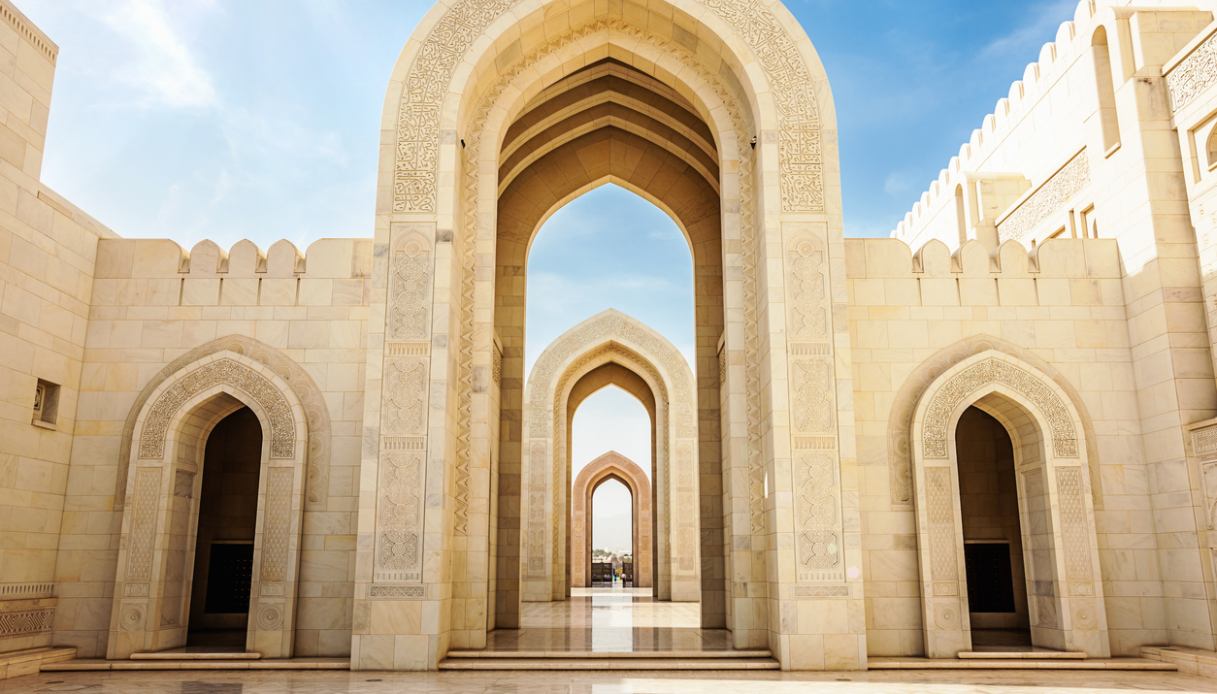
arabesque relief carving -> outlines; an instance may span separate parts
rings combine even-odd
[[[1047,419],[1055,455],[1064,458],[1078,458],[1078,436],[1070,411],[1054,391],[1034,375],[1004,360],[990,357],[968,367],[954,376],[934,394],[924,416],[922,441],[925,458],[948,458],[948,436],[950,419],[964,399],[986,385],[1000,384],[1023,396],[1043,412]]]
[[[1166,79],[1171,105],[1175,111],[1179,111],[1191,103],[1198,95],[1217,81],[1217,33],[1211,35],[1170,71]]]
[[[202,365],[183,376],[162,392],[149,410],[140,435],[139,457],[145,459],[162,458],[169,423],[187,401],[206,390],[218,386],[228,386],[237,389],[254,400],[267,418],[269,426],[270,452],[272,458],[291,458],[295,456],[296,428],[291,406],[278,388],[264,376],[248,366],[229,358],[220,358]]]
[[[1090,183],[1090,169],[1086,150],[1082,150],[1046,181],[1003,220],[998,223],[999,240],[1021,240],[1039,224],[1059,210],[1063,209],[1066,203]]]

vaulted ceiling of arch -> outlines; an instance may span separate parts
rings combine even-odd
[[[560,204],[600,182],[610,179],[653,199],[678,219],[698,255],[698,244],[718,240],[718,197],[719,175],[717,150],[710,130],[683,96],[653,77],[608,58],[570,74],[536,94],[509,128],[502,146],[500,162],[500,236],[526,243],[539,224]],[[702,250],[717,253],[717,247]]]
[[[614,127],[631,132],[689,162],[716,191],[718,184],[717,156],[712,134],[690,104],[674,90],[649,75],[611,59],[606,59],[574,72],[546,88],[530,101],[507,131],[501,150],[500,191],[506,188],[528,165],[581,134],[603,127]]]
[[[647,411],[653,423],[655,415],[655,399],[650,387],[640,375],[631,369],[614,362],[609,362],[593,369],[579,378],[572,388],[568,400],[568,416],[573,416],[584,400],[605,387],[617,386],[637,399]]]

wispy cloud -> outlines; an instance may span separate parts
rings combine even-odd
[[[97,17],[118,36],[125,39],[134,54],[134,58],[117,69],[116,76],[120,81],[140,94],[145,104],[178,108],[208,108],[217,104],[218,94],[212,76],[201,64],[162,0],[122,0],[118,2],[82,5],[83,12],[97,12]],[[196,3],[194,7],[209,7],[210,3]]]
[[[1056,30],[1060,23],[1071,18],[1076,4],[1075,0],[1048,0],[1028,8],[1028,21],[1017,26],[1011,31],[992,40],[981,49],[981,58],[988,58],[1023,54],[1027,55],[1029,62],[1037,57],[1039,47],[1055,38]]]

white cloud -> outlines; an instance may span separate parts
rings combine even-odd
[[[122,83],[140,93],[144,104],[181,108],[208,108],[217,105],[218,95],[212,77],[189,47],[174,19],[187,16],[185,5],[175,4],[172,16],[162,0],[123,0],[119,2],[80,5],[83,12],[100,11],[97,17],[118,36],[125,39],[134,56],[115,68],[115,76]],[[210,3],[194,3],[192,7],[208,7]]]
[[[1028,12],[1029,20],[1003,35],[989,42],[981,51],[981,57],[989,57],[1018,54],[1027,54],[1031,61],[1038,57],[1037,48],[1055,38],[1057,28],[1062,22],[1072,18],[1076,4],[1075,0],[1049,0],[1029,8]]]

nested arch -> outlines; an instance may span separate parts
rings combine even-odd
[[[127,503],[123,513],[108,650],[109,658],[124,658],[135,652],[161,650],[185,645],[194,553],[194,531],[197,522],[206,442],[213,428],[226,416],[245,406],[257,417],[261,430],[258,500],[246,648],[269,657],[290,657],[293,647],[300,546],[310,440],[309,421],[299,395],[274,370],[242,353],[221,349],[189,362],[150,387],[134,408],[133,442],[126,465]]]
[[[198,346],[177,357],[154,375],[137,396],[124,424],[119,459],[125,463],[131,456],[133,444],[144,439],[135,431],[138,419],[146,404],[154,393],[159,393],[165,383],[180,376],[190,365],[198,363],[210,356],[222,353],[229,353],[244,356],[276,375],[297,397],[307,425],[307,483],[309,504],[324,503],[329,469],[331,430],[328,411],[323,395],[311,376],[293,360],[278,350],[255,339],[238,335],[228,335]],[[121,463],[115,489],[116,507],[120,509],[126,504],[128,466]]]
[[[912,424],[916,407],[931,383],[952,367],[979,354],[992,351],[999,352],[1027,365],[1035,372],[1043,375],[1065,395],[1070,405],[1079,416],[1086,461],[1096,508],[1103,508],[1103,492],[1097,472],[1098,453],[1094,428],[1080,394],[1067,379],[1052,366],[1029,350],[991,335],[976,335],[961,340],[939,351],[916,367],[908,376],[895,395],[888,418],[887,440],[889,468],[889,493],[891,502],[896,508],[911,505],[913,500],[912,477]]]
[[[612,364],[634,374],[646,387],[654,404],[653,425],[656,569],[657,597],[681,601],[698,601],[700,589],[699,554],[696,393],[691,371],[678,350],[659,334],[620,312],[609,310],[581,323],[559,337],[539,358],[528,381],[522,434],[526,443],[522,472],[523,485],[521,587],[522,599],[528,601],[564,598],[567,543],[565,536],[566,494],[569,484],[569,449],[572,394],[580,398],[579,384],[592,374]]]
[[[929,383],[918,401],[911,426],[912,478],[916,512],[926,654],[931,657],[951,657],[972,647],[965,570],[956,431],[961,415],[974,406],[993,416],[1009,433],[1013,449],[1024,557],[1027,565],[1027,593],[1033,645],[1106,657],[1109,651],[1090,481],[1086,466],[1087,448],[1081,418],[1066,393],[1047,376],[1011,355],[989,349],[960,361]]]
[[[650,5],[623,4],[620,8],[597,11],[593,2],[557,2],[541,0],[481,2],[468,0],[435,7],[423,20],[395,66],[386,102],[384,131],[396,133],[395,143],[385,143],[387,156],[381,170],[393,184],[385,206],[394,212],[430,212],[445,206],[437,181],[443,178],[440,131],[460,124],[486,81],[516,60],[525,60],[540,47],[610,18],[619,20],[648,36],[679,43],[693,52],[711,73],[730,74],[741,100],[752,111],[760,131],[781,133],[781,146],[766,169],[786,169],[780,192],[784,211],[822,211],[824,207],[824,175],[835,167],[822,167],[821,134],[835,132],[835,118],[824,70],[806,34],[780,2],[673,0]],[[520,33],[517,26],[538,26],[535,34]]]
[[[615,451],[609,451],[588,463],[575,478],[571,493],[572,498],[570,556],[572,586],[591,586],[592,516],[592,500],[600,484],[611,479],[621,482],[631,493],[632,541],[636,587],[652,587],[652,502],[650,482],[643,469],[635,462]]]
[[[733,612],[747,623],[735,632],[737,645],[756,644],[767,638],[761,597],[730,594],[731,586],[766,581],[765,551],[746,537],[764,533],[764,439],[773,430],[762,397],[764,355],[779,334],[762,334],[758,305],[770,293],[758,268],[777,261],[764,253],[782,246],[776,234],[835,235],[841,226],[834,118],[827,78],[803,29],[777,0],[675,0],[646,4],[564,0],[461,0],[437,7],[425,17],[395,66],[384,109],[378,194],[377,248],[392,253],[400,232],[412,227],[452,243],[453,264],[437,267],[431,282],[449,293],[434,300],[454,309],[434,313],[435,333],[458,337],[442,350],[391,338],[369,350],[370,393],[382,393],[376,375],[388,353],[405,350],[431,361],[427,411],[452,411],[452,432],[429,431],[424,446],[443,445],[439,437],[453,437],[452,475],[457,493],[451,511],[457,542],[451,543],[452,560],[468,583],[453,587],[465,602],[452,610],[451,643],[474,647],[484,643],[484,614],[495,614],[500,626],[512,626],[512,618],[488,604],[478,610],[480,593],[509,606],[518,592],[510,566],[520,558],[501,554],[518,544],[519,504],[504,498],[490,524],[497,547],[479,533],[485,508],[496,508],[479,491],[496,488],[489,476],[516,480],[527,452],[518,434],[523,391],[522,338],[501,329],[500,312],[522,324],[523,305],[496,301],[500,289],[523,285],[524,275],[497,274],[500,185],[517,186],[550,150],[586,138],[642,139],[653,150],[690,161],[684,173],[716,190],[721,251],[703,253],[707,269],[716,257],[721,295],[697,310],[698,319],[741,328],[721,331],[699,324],[696,360],[703,435],[696,452],[703,478],[724,477],[720,449],[738,451],[742,459],[731,462],[741,514],[723,514],[721,490],[709,484],[702,500],[703,546],[733,553],[735,581],[722,561],[706,570],[703,611],[717,627]],[[574,100],[519,129],[548,144],[504,148],[509,129],[543,91],[576,72],[613,60],[661,83],[691,106],[692,121],[646,94],[633,89],[636,75],[601,91],[613,98]],[[390,287],[372,298],[372,312],[427,298],[406,296]],[[496,366],[495,333],[502,341],[502,391],[491,393],[477,387]],[[379,596],[421,593],[422,586],[384,585],[368,589]],[[392,445],[383,438],[369,441],[364,460],[380,460]],[[356,569],[359,586],[378,581],[375,559]],[[427,527],[424,534],[439,543],[428,552],[449,552],[442,529]],[[722,354],[731,383],[719,384],[717,339],[725,334]],[[781,217],[790,212],[811,225],[782,231]],[[478,461],[498,451],[499,470],[485,472]],[[500,552],[488,579],[482,553]],[[726,441],[716,431],[722,421],[737,422]],[[383,415],[391,416],[400,403],[385,402]],[[549,138],[543,133],[554,125],[566,134]],[[730,517],[750,520],[725,528]],[[443,641],[430,633],[437,653]]]

